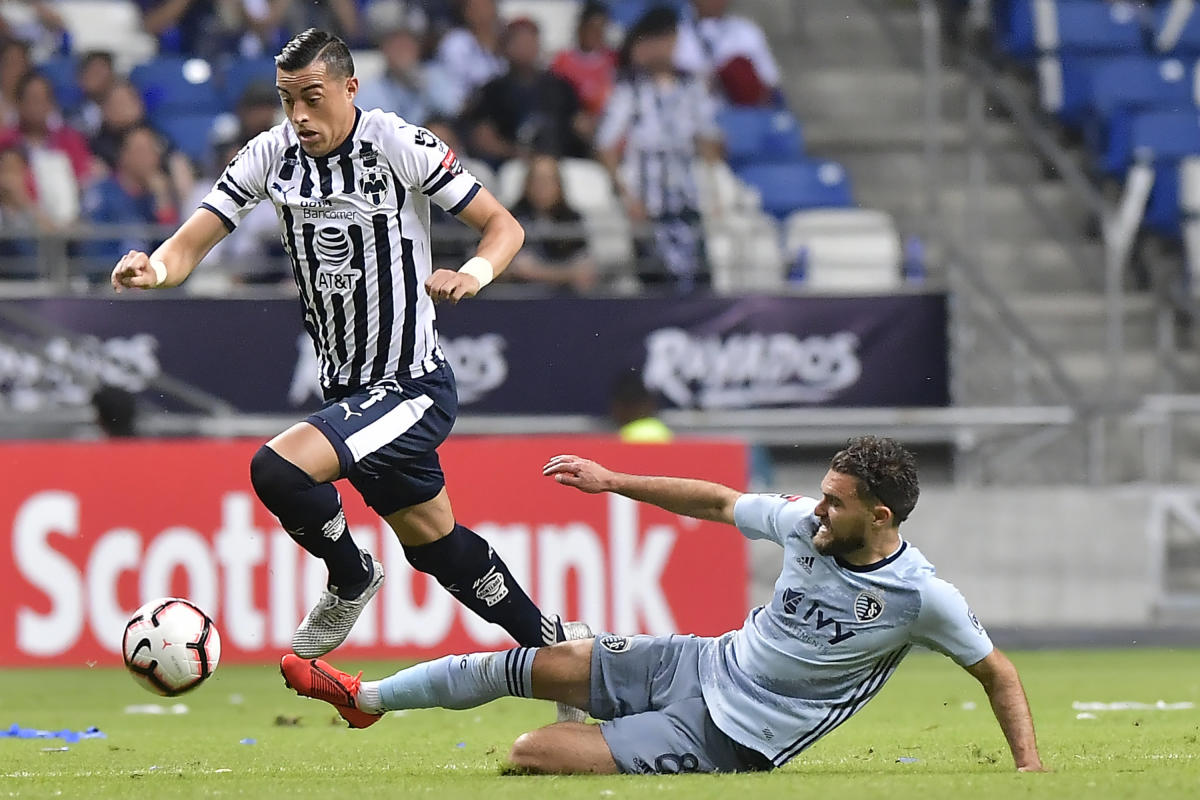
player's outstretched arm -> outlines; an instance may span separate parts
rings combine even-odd
[[[458,271],[443,269],[436,270],[426,281],[425,289],[435,302],[448,301],[456,303],[462,299],[472,297],[506,269],[524,242],[524,229],[505,207],[485,188],[481,188],[457,217],[482,234],[475,256],[466,262]]]
[[[1044,771],[1038,752],[1032,717],[1028,702],[1016,668],[1008,658],[998,649],[994,649],[987,657],[965,669],[981,683],[987,694],[994,713],[1009,744],[1017,770],[1025,772],[1037,772]]]
[[[652,504],[674,513],[705,520],[734,524],[734,505],[742,493],[723,485],[695,479],[633,475],[611,471],[596,462],[572,455],[559,455],[551,459],[543,469],[543,474],[553,478],[559,483],[589,493],[614,492],[638,501]]]
[[[174,287],[182,283],[191,273],[210,250],[227,235],[228,231],[220,219],[210,211],[202,208],[197,210],[173,235],[150,255],[139,251],[131,251],[121,258],[111,274],[112,285],[118,292],[125,288],[149,289]]]

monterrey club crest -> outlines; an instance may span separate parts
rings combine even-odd
[[[360,193],[374,205],[380,205],[388,195],[388,174],[385,169],[377,167],[364,170],[358,181]]]
[[[878,594],[868,591],[862,591],[857,596],[854,603],[854,611],[856,619],[860,622],[869,622],[878,618],[884,610],[884,601]]]

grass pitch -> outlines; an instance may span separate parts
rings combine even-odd
[[[979,685],[945,658],[925,653],[912,654],[876,700],[831,735],[776,773],[741,776],[504,777],[498,774],[510,744],[519,733],[552,720],[552,704],[509,699],[466,712],[420,711],[392,715],[365,732],[345,729],[325,705],[293,696],[274,667],[223,666],[209,683],[181,699],[189,713],[150,716],[125,713],[125,706],[160,702],[140,689],[119,669],[0,671],[0,729],[13,723],[44,729],[100,727],[109,738],[77,742],[62,752],[60,739],[0,739],[0,797],[307,797],[554,798],[558,800],[653,797],[720,798],[965,798],[1200,798],[1200,709],[1095,711],[1095,719],[1079,719],[1073,701],[1200,702],[1200,650],[1147,650],[1014,653],[1033,706],[1043,757],[1053,774],[1018,775]],[[369,678],[392,672],[394,665],[362,664]]]

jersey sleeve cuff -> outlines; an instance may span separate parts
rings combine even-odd
[[[456,216],[462,212],[476,196],[482,187],[477,181],[463,198],[450,209],[448,209],[449,213]]]
[[[211,204],[205,202],[200,204],[200,207],[209,211],[218,217],[224,225],[228,232],[233,232],[236,227],[235,223],[227,216]]]

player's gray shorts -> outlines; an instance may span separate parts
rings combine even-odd
[[[593,645],[590,697],[590,715],[602,721],[600,728],[621,773],[740,772],[772,769],[771,762],[764,756],[733,741],[714,724],[702,695],[698,666],[701,643],[705,641],[694,636],[622,636],[601,633]]]

